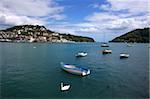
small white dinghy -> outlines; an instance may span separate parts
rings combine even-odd
[[[129,54],[125,53],[120,53],[120,58],[128,58],[129,56]]]
[[[81,67],[73,65],[67,64],[63,64],[65,63],[61,62],[61,68],[65,71],[72,74],[83,76],[89,75],[91,71],[89,70],[91,69],[88,69]]]
[[[87,56],[87,53],[85,52],[79,52],[81,53],[77,53],[76,56],[77,57],[83,57]]]
[[[101,52],[104,54],[111,54],[112,52],[112,50],[106,49]]]
[[[65,91],[69,90],[71,86],[69,85],[64,85],[62,81],[60,87],[61,91]]]
[[[126,42],[127,47],[131,47],[134,46],[135,43],[128,43]]]
[[[102,43],[101,46],[102,47],[108,47],[110,46],[106,43]]]

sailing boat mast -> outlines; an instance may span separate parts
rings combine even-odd
[[[103,47],[108,47],[110,46],[106,43],[105,38],[105,32],[104,35],[103,41],[104,41],[102,45],[100,46]]]
[[[104,35],[104,42],[106,42],[105,39],[105,32]]]

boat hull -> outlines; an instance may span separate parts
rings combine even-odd
[[[82,72],[74,70],[63,68],[63,70],[69,73],[77,75],[81,75],[82,77]]]
[[[101,45],[101,47],[110,47],[107,45]]]
[[[62,69],[67,72],[73,74],[81,76],[85,76],[90,74],[90,70],[88,69],[83,68],[79,67],[77,67],[73,65],[75,67],[73,68],[68,68],[66,67],[67,65],[61,65]],[[68,65],[68,66],[69,66],[70,65]]]
[[[75,56],[78,57],[83,57],[87,56],[87,53],[79,53]]]
[[[101,45],[101,47],[110,47],[108,45],[106,46]]]
[[[112,52],[112,50],[104,50],[103,49],[102,54],[111,54]]]
[[[106,43],[104,43],[100,46],[103,47],[108,47],[110,46]]]
[[[130,56],[127,54],[120,54],[120,58],[128,58]]]

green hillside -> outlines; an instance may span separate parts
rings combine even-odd
[[[142,29],[136,29],[127,33],[124,34],[120,36],[115,38],[116,39],[114,39],[109,42],[130,42],[145,43],[149,43],[149,38],[150,28],[146,28]]]

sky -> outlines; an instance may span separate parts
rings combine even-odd
[[[148,18],[150,19],[150,1],[146,0],[0,0],[0,29],[3,29],[17,25],[23,25],[27,24],[38,25],[43,25],[47,28],[54,31],[62,33],[68,33],[76,35],[86,36],[94,38],[97,41],[103,42],[111,40],[116,37],[121,35],[132,30],[139,28],[150,27],[150,20],[148,20]]]

